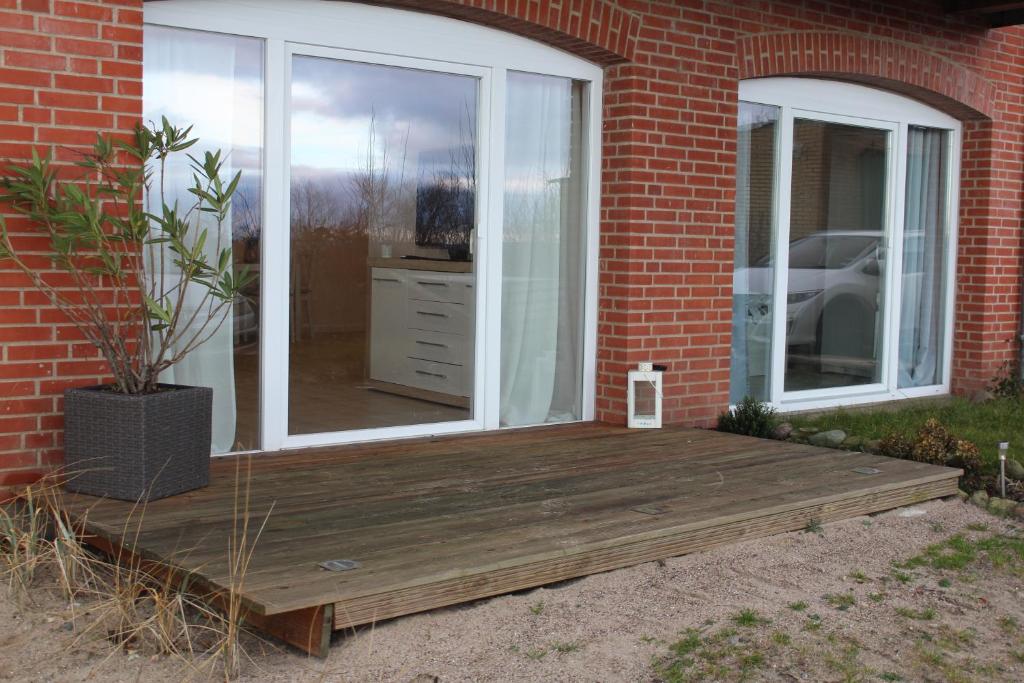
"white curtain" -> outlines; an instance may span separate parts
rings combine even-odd
[[[905,224],[904,231],[901,318],[900,322],[898,383],[901,388],[931,385],[941,382],[939,366],[943,328],[943,283],[944,239],[946,223],[945,184],[945,165],[946,131],[910,126],[908,141]]]
[[[508,75],[503,245],[500,421],[504,425],[524,425],[578,418],[580,402],[580,346],[583,252],[581,234],[579,178],[574,120],[573,83],[569,79],[512,72]]]
[[[198,143],[187,151],[201,160],[205,151],[221,150],[228,157],[221,175],[227,180],[233,173],[229,155],[234,137],[235,105],[235,48],[230,37],[180,30],[147,28],[144,44],[144,69],[146,76],[144,99],[144,121],[159,124],[163,115],[176,127],[195,126],[190,136],[200,138]],[[213,387],[212,453],[231,451],[235,440],[236,406],[234,381],[233,316],[229,306],[224,322],[214,336],[161,375],[161,382]],[[192,176],[189,159],[183,154],[176,154],[167,167],[166,202],[184,212],[196,199],[187,192]],[[204,219],[201,226],[209,230],[205,250],[210,263],[216,264],[218,252],[232,243],[230,214],[218,233],[216,221]],[[167,282],[173,282],[178,278],[170,253],[155,252],[149,259],[149,269],[158,276],[161,269]],[[205,289],[193,284],[189,288],[183,313],[187,316],[199,306]],[[159,195],[149,197],[150,211],[159,212]],[[198,318],[200,322],[207,316],[201,311]]]

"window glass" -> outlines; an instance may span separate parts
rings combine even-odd
[[[946,236],[947,222],[948,131],[911,126],[908,133],[902,292],[899,338],[898,387],[905,388],[942,383],[945,307],[944,266],[947,256]]]
[[[582,116],[583,84],[572,79],[509,71],[507,97],[503,240],[500,421],[504,427],[581,419],[582,415],[583,322],[585,261],[583,191]]]
[[[779,111],[778,107],[741,102],[739,113],[733,289],[733,318],[731,364],[730,401],[736,403],[748,396],[761,400],[768,399],[771,361],[771,342],[773,310],[774,262],[772,247],[774,239],[775,168]]]
[[[475,77],[301,55],[292,56],[290,143],[289,434],[303,434],[464,420],[471,417],[474,373],[475,290],[472,238],[476,223],[476,125],[478,81]]]
[[[889,134],[884,130],[798,118],[794,120],[793,136],[790,225],[790,260],[787,277],[785,390],[794,391],[873,383],[881,380],[884,265],[886,162]]]
[[[191,135],[200,141],[187,152],[201,159],[206,151],[222,150],[226,160],[222,173],[226,180],[241,170],[241,178],[222,234],[210,235],[206,243],[209,261],[216,263],[216,252],[229,245],[236,268],[245,268],[256,277],[221,325],[209,339],[160,376],[163,382],[214,387],[212,452],[259,449],[259,355],[261,330],[260,275],[262,233],[263,41],[259,39],[148,25],[144,29],[144,75],[143,119],[159,125],[162,116],[181,129],[192,126]],[[177,203],[181,211],[195,204],[187,189],[193,185],[189,158],[182,154],[170,158],[167,169],[166,203]],[[172,267],[173,258],[161,259],[167,268]]]

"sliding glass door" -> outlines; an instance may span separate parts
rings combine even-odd
[[[806,79],[768,79],[742,84],[739,114],[732,351],[730,399],[735,403],[746,396],[797,409],[947,392],[956,208],[952,151],[958,143],[958,124],[948,117],[902,97],[859,86]]]

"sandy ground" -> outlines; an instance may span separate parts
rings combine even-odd
[[[983,558],[956,572],[923,566],[899,571],[892,566],[959,532],[974,540],[1001,534],[1024,537],[1024,529],[952,499],[828,525],[819,533],[790,533],[392,621],[352,633],[336,635],[328,660],[320,661],[256,643],[242,681],[652,681],[676,675],[678,680],[867,681],[911,681],[1024,680],[1024,582],[1021,565],[998,568]],[[70,648],[74,636],[60,603],[44,597],[36,610],[18,610],[8,598],[0,599],[0,680],[67,681],[179,681],[188,674],[176,660],[117,652],[111,656],[109,643],[93,637]],[[671,646],[689,631],[707,644],[702,651],[669,672]],[[757,612],[752,625],[737,625],[734,618],[744,609]]]

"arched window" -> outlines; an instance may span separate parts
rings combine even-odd
[[[789,410],[949,392],[960,126],[957,120],[911,99],[869,87],[816,79],[768,78],[741,82],[738,140],[731,401],[751,396]]]
[[[517,36],[453,19],[345,2],[245,0],[173,0],[145,4],[144,118],[194,126],[200,150],[223,149],[230,169],[243,171],[228,231],[209,242],[231,243],[234,261],[260,277],[220,332],[176,369],[172,381],[215,386],[214,452],[293,447],[593,418],[601,69],[583,59]],[[168,197],[187,203],[188,160],[169,167]]]

